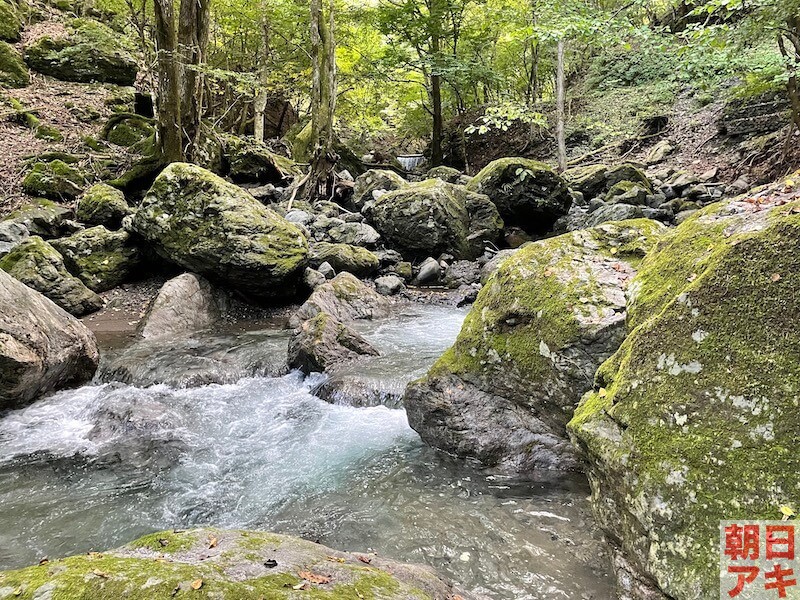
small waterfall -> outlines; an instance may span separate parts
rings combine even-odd
[[[405,171],[411,171],[415,169],[425,163],[425,159],[424,155],[420,154],[410,154],[408,155],[401,155],[397,156],[397,159]]]

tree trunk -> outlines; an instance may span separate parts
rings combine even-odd
[[[166,162],[182,161],[184,157],[182,144],[180,91],[177,49],[177,38],[172,0],[154,0],[154,8],[158,77],[158,140],[162,155]]]
[[[795,129],[800,129],[800,84],[798,80],[797,66],[800,59],[800,17],[792,16],[787,19],[787,29],[779,35],[778,40],[779,49],[789,70],[789,76],[787,82],[787,93],[790,101],[791,117],[791,123],[783,152],[783,159],[786,159],[791,148],[791,143]],[[784,38],[788,39],[791,46],[787,45]]]
[[[261,58],[260,76],[259,81],[260,86],[254,102],[254,137],[256,141],[263,142],[265,138],[265,112],[268,99],[269,67],[270,41],[270,27],[269,20],[267,16],[268,7],[266,2],[262,0],[262,20],[263,54]]]
[[[443,160],[442,144],[443,140],[443,118],[441,84],[442,54],[442,32],[446,9],[445,0],[431,0],[430,9],[431,31],[431,54],[432,58],[431,77],[432,130],[431,149],[431,163],[434,167],[442,164]]]
[[[312,158],[308,177],[305,183],[303,197],[309,201],[332,198],[334,187],[334,171],[338,157],[335,151],[334,119],[337,93],[337,79],[335,55],[334,20],[334,0],[328,0],[327,11],[323,6],[323,0],[311,0],[312,84],[312,134],[311,138]]]
[[[178,33],[178,41],[180,49],[181,62],[179,66],[180,76],[181,111],[181,127],[183,136],[184,150],[187,160],[192,160],[195,146],[199,141],[202,110],[203,75],[196,69],[202,64],[208,42],[210,26],[210,0],[181,0]]]
[[[565,44],[563,39],[559,39],[557,46],[557,72],[556,89],[557,95],[556,102],[557,122],[556,126],[558,150],[558,165],[560,173],[567,169],[567,160],[565,138],[565,83],[564,62]]]

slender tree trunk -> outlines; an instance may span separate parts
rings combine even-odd
[[[327,199],[333,195],[335,180],[334,171],[338,157],[335,151],[334,119],[337,93],[337,79],[335,53],[334,0],[311,0],[312,81],[312,134],[311,138],[312,158],[308,178],[305,184],[303,198],[312,201],[322,198]],[[327,7],[323,7],[323,2],[327,2]]]
[[[261,58],[261,62],[259,82],[260,86],[254,104],[254,136],[257,141],[263,142],[265,138],[265,112],[268,99],[269,67],[270,43],[270,25],[268,17],[268,7],[266,1],[262,1],[262,21],[263,53]]]
[[[800,83],[798,79],[797,66],[800,59],[800,17],[793,16],[787,19],[787,28],[778,38],[779,49],[789,69],[789,76],[787,82],[787,93],[790,101],[791,117],[791,123],[783,151],[783,160],[787,158],[791,148],[791,143],[795,129],[800,129]],[[787,45],[784,38],[788,39],[791,46]]]
[[[559,171],[564,172],[567,167],[567,160],[565,138],[565,83],[564,62],[565,44],[563,39],[559,39],[557,46],[557,55],[556,102],[557,122],[556,126],[558,150],[558,163]]]
[[[431,31],[431,53],[432,57],[431,78],[431,89],[432,119],[431,160],[432,166],[440,166],[443,161],[443,118],[441,80],[442,58],[442,31],[446,8],[444,2],[447,0],[431,0],[430,9]]]
[[[182,161],[184,157],[183,151],[181,127],[181,110],[177,39],[173,2],[169,0],[154,0],[154,9],[158,74],[158,139],[163,158],[167,162]]]

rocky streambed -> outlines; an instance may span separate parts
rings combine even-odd
[[[0,569],[20,568],[43,559],[112,548],[156,531],[204,526],[272,531],[299,536],[334,548],[377,553],[378,557],[431,566],[469,593],[497,599],[612,598],[613,578],[606,548],[592,518],[588,499],[589,489],[582,476],[560,475],[557,480],[528,480],[495,475],[429,449],[409,427],[404,410],[381,405],[359,407],[325,402],[314,393],[333,388],[331,400],[351,405],[355,390],[372,389],[372,398],[394,407],[407,382],[420,376],[455,339],[467,310],[399,302],[385,319],[359,322],[354,328],[382,354],[333,373],[329,378],[282,372],[289,332],[276,324],[229,328],[121,345],[115,336],[113,350],[105,351],[93,384],[56,393],[0,418]],[[240,369],[251,369],[254,354],[262,361],[242,379]],[[125,356],[125,371],[109,368]]]

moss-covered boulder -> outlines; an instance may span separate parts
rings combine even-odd
[[[18,88],[27,86],[30,82],[30,76],[21,55],[17,52],[15,48],[4,42],[0,41],[0,85],[10,88]]]
[[[363,336],[325,312],[321,312],[314,317],[304,322],[292,331],[288,347],[288,366],[293,369],[299,369],[307,374],[313,372],[327,372],[339,365],[351,362],[362,356],[378,356],[378,352]]]
[[[540,234],[550,231],[557,219],[567,214],[572,203],[572,199],[566,181],[552,169],[543,163],[520,158],[504,158],[492,162],[479,172],[467,186],[469,190],[487,195],[496,206],[506,226],[517,226],[529,233]]]
[[[327,600],[441,600],[458,597],[473,600],[472,596],[458,590],[428,567],[403,564],[371,554],[345,553],[300,539],[271,533],[203,529],[175,533],[170,531],[151,534],[119,549],[101,553],[95,552],[47,562],[21,570],[0,572],[0,590],[11,589],[14,597],[23,600],[73,598],[148,600],[183,596],[221,600],[300,599]]]
[[[92,225],[102,225],[109,229],[119,229],[123,218],[132,212],[126,201],[124,194],[115,188],[101,182],[89,188],[78,201],[76,217],[81,222]]]
[[[0,270],[0,411],[21,406],[52,390],[72,384],[77,385],[91,379],[98,365],[99,355],[93,334],[78,321],[41,294]],[[0,591],[5,587],[0,582]]]
[[[159,255],[184,268],[258,296],[278,296],[290,294],[306,263],[308,244],[301,230],[261,204],[245,191],[200,167],[184,163],[173,163],[160,174],[143,200],[132,222],[132,230],[145,239]]]
[[[588,458],[592,500],[598,522],[643,579],[653,581],[667,597],[681,600],[719,597],[719,520],[781,519],[781,506],[797,507],[800,487],[800,455],[797,450],[800,415],[797,404],[800,393],[800,294],[800,200],[797,193],[783,194],[783,182],[758,194],[706,207],[665,236],[643,262],[631,286],[629,321],[632,331],[616,354],[599,368],[594,389],[584,397],[569,426],[570,434]]]
[[[241,183],[249,183],[272,184],[278,186],[286,186],[295,178],[302,174],[298,166],[290,159],[274,153],[265,144],[257,142],[253,139],[241,138],[228,135],[225,139],[225,154],[229,167],[229,175],[234,182]]]
[[[636,220],[609,224],[528,244],[503,261],[488,279],[466,319],[455,344],[434,365],[424,378],[407,386],[403,400],[410,424],[428,444],[459,456],[476,458],[486,465],[517,472],[554,469],[573,470],[582,468],[567,436],[566,425],[583,393],[592,387],[595,369],[619,347],[626,335],[626,288],[644,254],[652,247],[664,227],[654,221]]]
[[[356,320],[369,320],[381,318],[388,316],[390,308],[390,301],[349,273],[344,272],[337,275],[331,280],[317,287],[308,299],[290,318],[290,326],[297,327],[303,322],[312,319],[321,313],[326,313],[338,321],[347,324]]]
[[[486,195],[473,192],[462,186],[451,185],[436,178],[409,185],[399,190],[382,195],[366,206],[363,211],[383,238],[409,258],[423,258],[448,253],[459,259],[473,259],[483,254],[486,244],[495,244],[502,231],[503,223],[495,206]]]
[[[86,182],[85,178],[81,171],[58,159],[47,162],[35,162],[21,183],[25,192],[32,196],[38,196],[58,200],[71,200],[80,195]]]
[[[141,252],[131,239],[131,235],[125,231],[110,231],[101,225],[78,232],[69,237],[51,241],[52,246],[63,256],[64,262],[69,271],[80,279],[87,287],[96,292],[107,291],[131,279],[140,269],[142,262]]]
[[[465,185],[472,179],[454,168],[445,166],[439,166],[431,169],[427,173],[426,178],[431,179],[437,178],[449,183]]]
[[[90,19],[76,19],[69,23],[69,36],[61,38],[46,36],[40,38],[25,48],[25,61],[34,70],[61,80],[85,83],[98,82],[122,85],[132,85],[136,78],[138,67],[130,46],[120,34],[115,32],[105,25]]]
[[[381,195],[393,191],[399,190],[407,186],[408,182],[399,175],[393,171],[387,170],[372,169],[357,177],[354,184],[351,202],[353,206],[356,210],[361,210],[367,202],[374,200]]]
[[[0,268],[15,278],[48,298],[68,312],[76,316],[81,316],[99,310],[103,305],[102,299],[88,288],[77,278],[71,275],[66,269],[62,256],[48,243],[37,236],[33,236],[15,247],[12,251],[0,260]]]
[[[646,205],[648,197],[652,191],[640,183],[626,180],[617,183],[612,186],[606,194],[605,201],[611,204],[627,204],[637,206]]]
[[[131,147],[136,145],[151,137],[155,134],[155,129],[153,125],[153,120],[134,114],[124,112],[114,114],[106,123],[101,132],[101,138],[116,145],[126,147]]]
[[[582,193],[586,200],[606,195],[616,185],[622,182],[628,182],[628,184],[636,184],[640,187],[645,189],[648,193],[652,193],[652,184],[644,173],[636,166],[629,163],[624,163],[611,167],[602,164],[573,167],[565,171],[564,176],[571,189]]]
[[[13,0],[0,0],[0,40],[15,42],[19,40],[23,22],[22,14],[17,3]]]
[[[348,272],[361,277],[367,276],[377,271],[380,265],[380,260],[375,254],[364,248],[347,244],[321,242],[311,245],[308,262],[315,268],[327,261],[337,272]]]
[[[65,234],[67,229],[66,221],[72,217],[72,211],[49,200],[41,198],[35,198],[24,204],[3,218],[2,222],[13,222],[22,225],[32,234],[46,238],[59,237]]]

